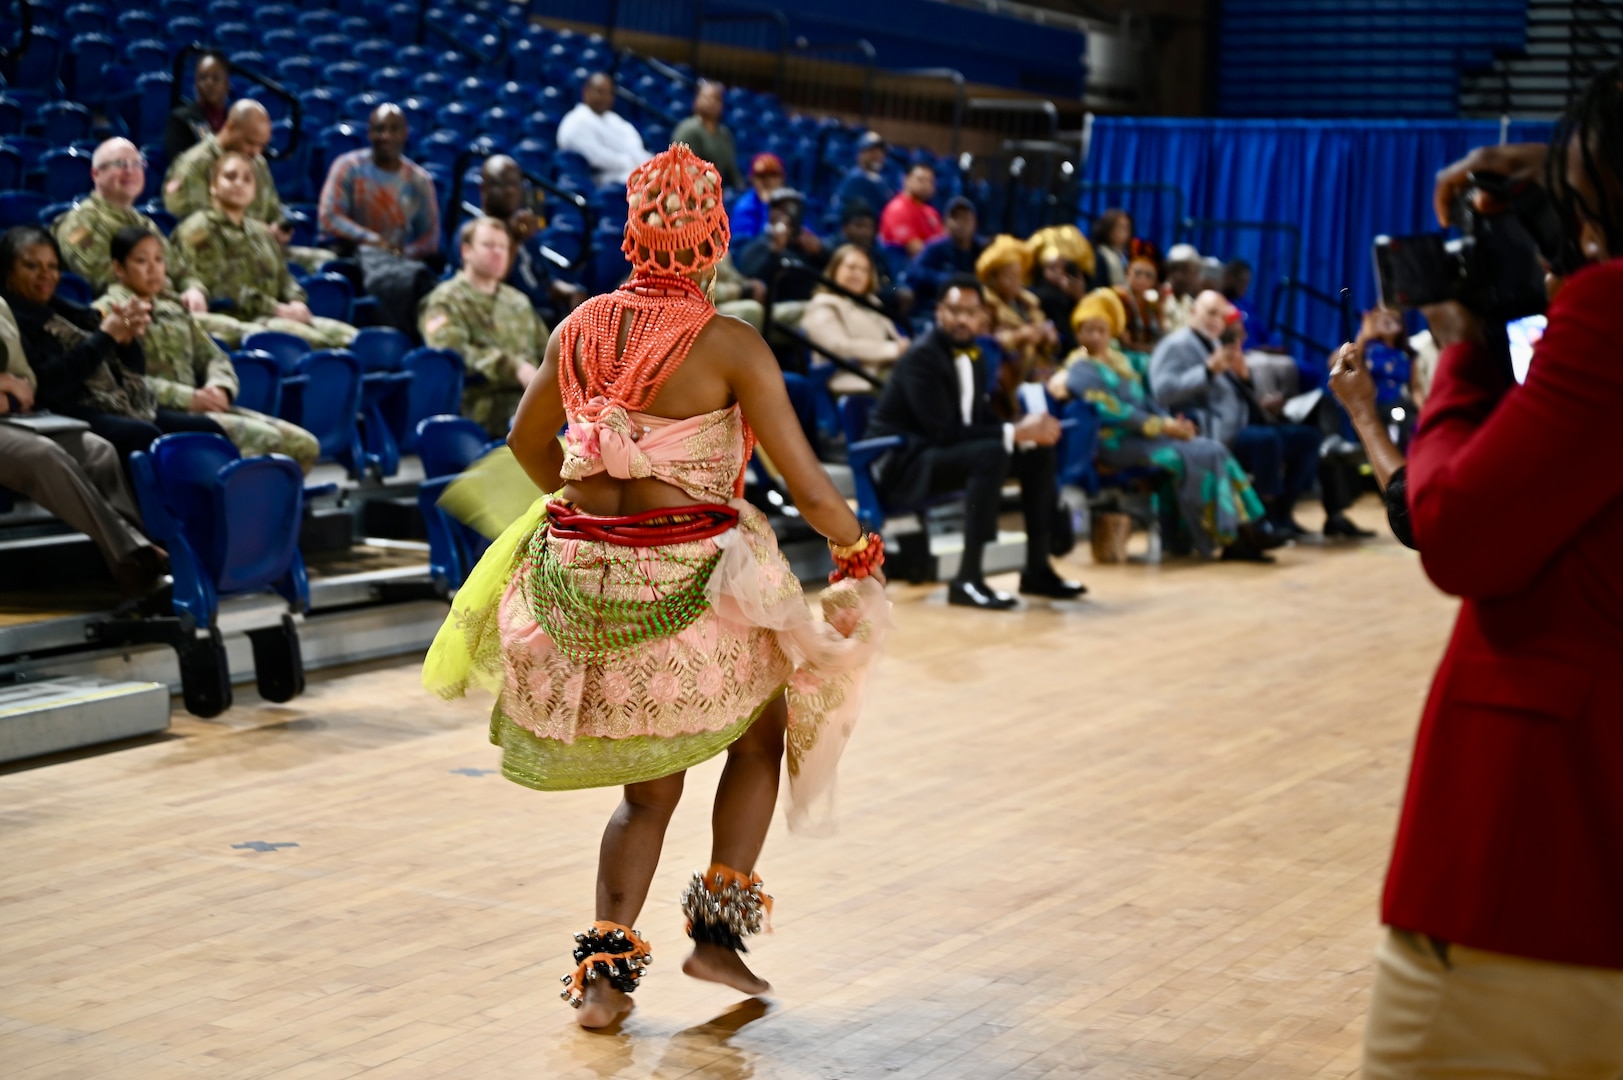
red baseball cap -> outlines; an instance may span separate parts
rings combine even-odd
[[[750,169],[751,175],[760,175],[770,173],[781,175],[785,172],[783,162],[775,153],[763,152],[758,154],[752,159]]]

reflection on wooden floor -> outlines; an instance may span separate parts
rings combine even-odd
[[[1272,568],[1223,565],[1071,566],[1094,590],[1087,602],[992,615],[946,608],[939,588],[894,587],[898,632],[842,771],[840,835],[817,840],[774,829],[761,869],[778,909],[751,958],[777,988],[771,1001],[747,1001],[678,973],[684,940],[675,899],[687,875],[707,861],[708,800],[719,765],[694,770],[641,924],[659,959],[622,1030],[583,1034],[557,996],[572,933],[588,923],[597,838],[616,793],[536,794],[501,780],[483,731],[485,702],[440,705],[424,696],[410,664],[381,665],[320,678],[291,706],[241,706],[214,724],[177,718],[178,738],[0,776],[0,1071],[13,1080],[122,1077],[787,1078],[1203,1077],[1300,1078],[1354,1075],[1376,932],[1376,902],[1419,706],[1455,605],[1426,585],[1416,559],[1387,536],[1363,547],[1294,547]]]

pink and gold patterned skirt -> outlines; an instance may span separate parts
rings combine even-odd
[[[725,751],[781,692],[788,700],[789,823],[798,828],[827,816],[836,766],[859,713],[861,691],[889,623],[884,590],[871,580],[841,582],[820,592],[821,620],[814,619],[762,513],[736,499],[737,525],[710,538],[647,547],[557,535],[549,528],[544,500],[491,547],[463,589],[425,664],[425,683],[447,698],[476,683],[498,691],[490,738],[503,749],[503,775],[532,789],[555,790],[637,783],[681,771]],[[492,564],[508,570],[498,579],[486,572]]]

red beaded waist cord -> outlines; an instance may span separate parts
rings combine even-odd
[[[584,514],[566,503],[550,502],[547,507],[549,534],[560,539],[587,540],[632,547],[652,547],[710,539],[734,527],[738,519],[738,512],[729,506],[717,504],[698,504],[684,507],[662,508],[625,516],[600,516]]]

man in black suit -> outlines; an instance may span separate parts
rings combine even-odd
[[[1050,414],[1030,414],[1011,425],[995,418],[987,390],[988,375],[975,337],[986,329],[988,313],[978,281],[968,275],[949,279],[936,306],[936,326],[899,359],[870,419],[867,436],[903,435],[908,441],[883,464],[879,480],[888,500],[906,505],[937,494],[963,490],[967,497],[964,549],[959,573],[949,586],[948,603],[1001,611],[1016,606],[1016,599],[985,584],[982,568],[983,547],[996,537],[1001,485],[1011,473],[1020,480],[1027,538],[1026,567],[1019,580],[1021,593],[1071,600],[1085,592],[1084,586],[1061,579],[1048,564],[1056,502],[1056,444],[1060,437],[1060,425]]]

